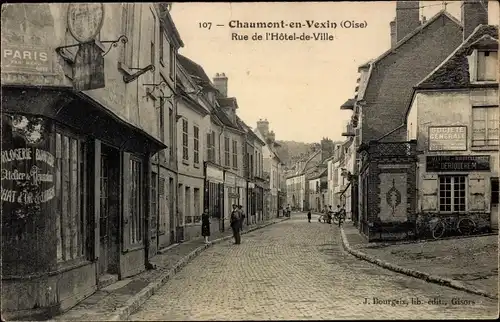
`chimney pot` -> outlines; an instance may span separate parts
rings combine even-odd
[[[420,14],[419,1],[400,1],[400,0],[396,2],[396,15],[395,24],[396,38],[396,42],[398,42],[413,31],[420,26]]]
[[[214,87],[220,92],[223,97],[227,97],[228,91],[228,78],[223,74],[225,73],[216,73],[216,75],[213,80]]]
[[[488,5],[487,1],[477,0],[467,0],[465,1],[461,0],[461,18],[463,26],[463,40],[465,41],[479,25],[488,25]]]

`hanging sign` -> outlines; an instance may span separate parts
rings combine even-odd
[[[73,82],[75,89],[80,91],[87,90],[97,89],[105,87],[104,66],[104,58],[102,55],[102,49],[93,41],[80,44],[75,59],[73,70]]]

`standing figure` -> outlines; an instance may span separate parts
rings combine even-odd
[[[237,205],[233,204],[232,207],[233,209],[230,216],[230,223],[235,241],[235,244],[240,244],[241,242],[240,230],[241,224],[241,218],[240,213],[237,208]]]
[[[243,230],[243,225],[245,221],[246,216],[244,210],[242,209],[242,205],[238,205],[238,210],[240,214],[241,222],[240,229]]]
[[[311,220],[311,211],[309,210],[307,214],[308,221],[310,224]]]
[[[202,228],[202,235],[204,238],[205,244],[209,244],[210,228],[210,220],[209,213],[208,209],[205,209],[201,217],[202,221],[201,230]]]

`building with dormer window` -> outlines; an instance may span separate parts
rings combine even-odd
[[[456,212],[474,220],[477,229],[498,230],[499,175],[499,95],[498,40],[498,26],[487,25],[487,12],[477,3],[475,8],[467,8],[463,10],[478,9],[474,12],[482,12],[478,26],[467,34],[473,28],[464,28],[464,42],[444,61],[415,87],[407,118],[407,135],[409,140],[417,140],[417,149],[419,156],[417,171],[418,203],[417,208],[421,215],[436,213],[444,217],[453,217]]]

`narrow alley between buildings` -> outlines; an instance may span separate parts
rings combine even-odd
[[[309,224],[304,213],[296,213],[290,220],[244,235],[241,245],[234,245],[229,241],[211,247],[196,258],[155,294],[136,312],[130,316],[129,320],[181,320],[308,319],[362,319],[368,316],[373,319],[448,318],[491,318],[497,315],[497,303],[493,300],[429,283],[386,270],[355,258],[343,250],[338,226],[319,223],[315,215]]]

